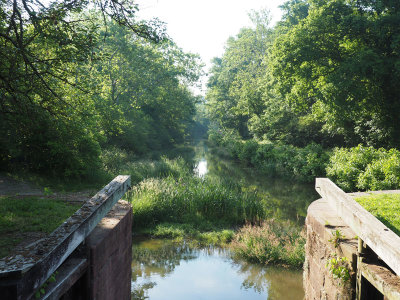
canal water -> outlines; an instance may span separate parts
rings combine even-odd
[[[170,240],[133,238],[132,284],[132,300],[167,300],[171,299],[178,300],[191,299],[195,300],[252,299],[286,299],[290,300],[303,299],[304,295],[302,284],[302,271],[268,266],[262,266],[235,259],[228,249],[210,247],[206,248],[192,248],[184,243],[176,243]],[[233,181],[244,189],[256,190],[261,197],[268,200],[271,216],[283,219],[289,219],[300,224],[304,223],[307,206],[318,197],[312,186],[280,179],[276,179],[260,175],[252,170],[232,161],[223,159],[208,148],[205,143],[200,143],[195,146],[194,159],[194,172],[197,177],[216,177]]]

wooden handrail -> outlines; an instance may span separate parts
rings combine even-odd
[[[350,196],[348,195],[330,180],[326,178],[317,178],[315,187],[317,192],[321,195],[323,199],[327,200],[330,205],[350,228],[398,275],[400,275],[400,237],[388,228],[370,213],[366,210]]]
[[[60,226],[47,237],[37,245],[23,249],[12,256],[0,260],[0,283],[4,284],[8,281],[18,282],[17,287],[18,299],[27,299],[32,297],[34,291],[42,285],[51,275],[86,238],[114,205],[125,193],[131,186],[131,176],[119,175],[88,201],[76,212]]]

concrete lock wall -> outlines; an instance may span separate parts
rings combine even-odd
[[[325,200],[321,199],[313,202],[309,207],[306,220],[307,238],[303,280],[306,300],[323,299],[341,299],[346,300],[354,299],[355,295],[355,272],[357,261],[357,240],[354,233],[331,208]],[[345,263],[350,275],[350,280],[344,281],[339,278],[335,278],[333,273],[330,269],[330,263],[334,257],[339,258],[345,257],[347,262]],[[339,240],[335,239],[335,232],[339,231],[342,238]]]
[[[88,267],[85,275],[78,280],[60,299],[65,300],[78,300],[82,299],[99,300],[112,300],[116,299],[127,300],[131,298],[131,271],[132,249],[132,210],[130,204],[124,200],[119,200],[105,217],[100,222],[86,239],[83,245],[88,259]]]

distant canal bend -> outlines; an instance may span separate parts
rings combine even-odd
[[[198,300],[245,299],[253,300],[260,299],[303,299],[302,271],[254,264],[233,258],[229,250],[212,247],[197,249],[190,248],[187,244],[177,243],[164,239],[155,239],[133,238],[132,282],[132,300],[138,300],[147,299],[151,300],[188,299]],[[317,196],[312,185],[307,185],[261,176],[242,166],[231,161],[222,159],[209,150],[205,144],[201,142],[195,146],[194,161],[194,174],[200,177],[211,176],[220,176],[227,177],[248,188],[257,189],[262,197],[268,198],[276,216],[283,219],[289,219],[300,224],[304,223],[307,207]]]

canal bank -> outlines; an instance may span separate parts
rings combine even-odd
[[[208,282],[215,284],[205,299],[235,299],[228,291],[237,291],[233,294],[240,295],[240,299],[302,299],[304,295],[302,285],[302,270],[295,270],[279,267],[261,265],[257,263],[249,263],[234,256],[228,248],[223,249],[209,246],[193,248],[191,243],[177,244],[170,240],[166,242],[170,246],[160,245],[159,240],[150,239],[144,240],[140,237],[134,237],[132,243],[136,244],[133,249],[132,299],[159,299],[157,295],[168,295],[172,292],[168,287],[175,286],[187,287],[181,293],[196,291],[196,284],[207,278]],[[253,170],[234,161],[221,158],[203,142],[195,145],[192,160],[188,161],[193,167],[194,173],[200,180],[221,182],[226,186],[231,186],[240,191],[251,192],[262,200],[268,218],[285,222],[289,221],[301,228],[305,218],[308,204],[318,197],[313,186],[296,182],[262,176]],[[209,262],[212,265],[221,265],[218,269],[225,270],[224,274],[213,270],[212,266],[203,268],[211,272],[206,273],[196,272],[193,276],[183,275],[187,265],[194,270],[199,265],[207,266]],[[179,288],[176,294],[172,293],[175,299],[197,299],[195,294],[179,295]],[[177,179],[176,184],[181,186],[188,183],[184,180]],[[179,280],[191,277],[190,282]],[[187,189],[187,195],[191,194],[191,190]],[[225,290],[225,297],[220,293]]]

